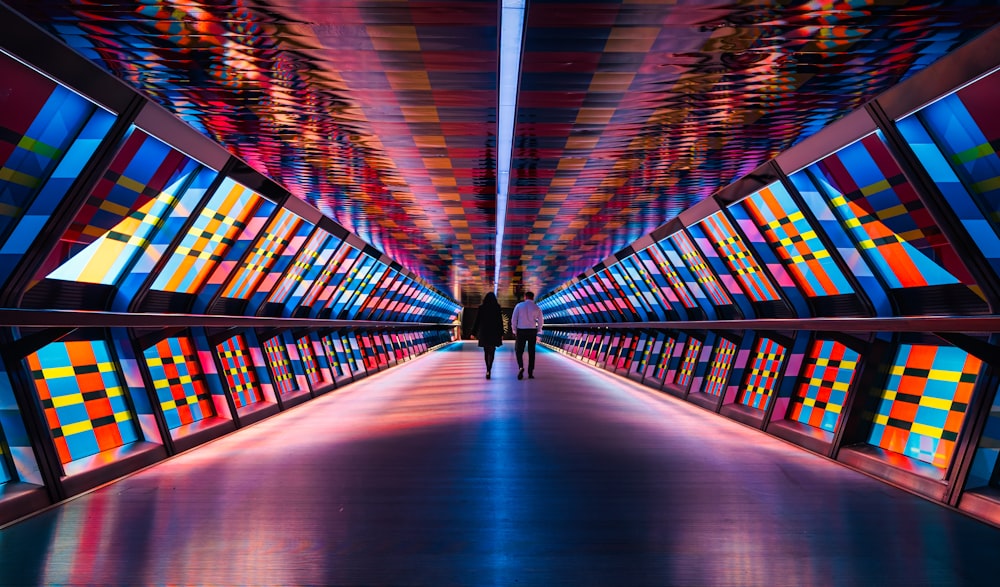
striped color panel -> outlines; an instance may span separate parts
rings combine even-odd
[[[958,261],[957,256],[914,192],[878,135],[874,134],[835,153],[809,168],[825,179],[830,202],[841,220],[854,237],[860,247],[892,289],[958,283],[957,275],[965,276],[967,272]]]
[[[654,245],[647,248],[645,252],[659,270],[658,272],[665,280],[676,297],[685,308],[696,308],[697,304],[687,287],[674,268],[669,262],[666,255],[659,250],[659,246]],[[645,264],[650,273],[655,275],[655,268]]]
[[[60,461],[64,464],[139,440],[133,415],[124,396],[123,387],[105,341],[53,342],[26,358]]]
[[[264,348],[271,371],[273,375],[273,382],[279,394],[283,396],[296,391],[294,375],[288,355],[283,343],[279,337],[272,337],[264,342]]]
[[[657,363],[653,372],[654,379],[658,381],[663,381],[665,377],[669,364],[670,360],[673,355],[676,339],[672,337],[667,336],[662,345],[660,355],[657,360]]]
[[[316,279],[322,272],[342,241],[321,230],[317,231],[295,261],[279,287],[273,292],[268,301],[272,303],[278,303],[287,304],[287,307],[296,307],[304,296],[311,290]]]
[[[716,278],[707,263],[685,232],[677,232],[668,239],[679,251],[684,262],[695,276],[696,280],[707,292],[713,304],[719,306],[732,305],[732,301],[722,285]]]
[[[246,341],[242,335],[237,335],[216,346],[216,351],[223,367],[222,371],[232,397],[237,408],[244,407],[262,401],[263,397],[250,357]]]
[[[720,396],[726,387],[736,354],[737,348],[736,344],[724,338],[720,338],[718,343],[715,348],[714,355],[709,373],[706,375],[702,391],[705,393],[716,396]]]
[[[719,212],[710,216],[700,223],[712,240],[714,246],[721,256],[732,274],[739,280],[750,299],[757,302],[779,300],[780,296],[771,281],[763,271],[743,241],[727,218]]]
[[[211,395],[203,376],[194,344],[189,337],[166,338],[143,352],[149,370],[161,409],[165,417],[168,428],[173,429],[214,416],[215,412]]]
[[[754,355],[750,363],[750,368],[745,385],[741,390],[737,401],[742,404],[762,411],[766,410],[777,384],[785,358],[787,350],[783,346],[768,338],[760,338],[757,343]]]
[[[263,233],[257,240],[249,255],[243,260],[240,266],[223,291],[221,295],[228,298],[246,299],[254,292],[257,285],[274,264],[278,257],[290,243],[292,237],[304,220],[286,209],[281,209],[275,216]]]
[[[806,360],[801,381],[792,400],[788,419],[831,432],[835,432],[852,380],[859,365],[860,357],[858,353],[838,342],[831,340],[815,340],[812,345]]]
[[[926,462],[943,469],[950,465],[957,438],[966,413],[976,379],[982,362],[959,348],[902,344],[899,349],[875,417],[874,425],[868,443]]]
[[[765,238],[775,251],[803,293],[810,297],[851,294],[855,291],[788,192],[780,183],[776,183],[744,199],[741,205],[754,220]]]
[[[296,344],[305,373],[309,381],[314,387],[320,386],[326,382],[322,372],[319,368],[316,358],[314,354],[311,340],[308,336],[299,339]]]
[[[331,335],[323,337],[322,341],[328,357],[329,361],[335,372],[335,377],[340,377],[344,376],[344,366],[346,358],[343,351],[338,352],[338,347]]]
[[[675,379],[674,383],[686,389],[690,385],[694,371],[699,359],[702,343],[699,339],[693,338],[689,338],[686,345],[683,358]]]
[[[185,293],[196,293],[226,253],[237,237],[247,225],[248,220],[263,200],[249,189],[227,177],[200,214],[154,282],[153,289]]]

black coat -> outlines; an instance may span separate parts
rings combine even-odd
[[[498,305],[487,305],[485,304],[480,306],[475,319],[472,330],[477,337],[479,347],[498,347],[502,345],[504,330],[503,319],[501,309]]]

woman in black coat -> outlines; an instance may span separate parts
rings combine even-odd
[[[483,301],[479,308],[471,331],[478,337],[478,346],[484,349],[486,368],[486,379],[490,379],[496,348],[502,345],[504,330],[503,319],[500,306],[494,293],[489,291],[485,296]]]

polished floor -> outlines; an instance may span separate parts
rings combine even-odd
[[[1000,583],[1000,531],[688,404],[594,370],[555,353],[541,350],[535,379],[518,381],[510,344],[499,351],[492,381],[484,380],[481,351],[470,343],[459,343],[293,409],[95,491],[0,531],[0,584],[255,585],[761,585],[995,585]]]

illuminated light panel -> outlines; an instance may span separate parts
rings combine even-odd
[[[0,100],[0,163],[0,285],[4,281],[37,237],[110,129],[117,117],[0,52],[0,76],[6,87],[18,89]],[[8,100],[17,97],[16,108]]]
[[[750,367],[746,382],[740,391],[737,402],[746,406],[763,411],[768,407],[778,381],[786,355],[787,349],[773,340],[761,337],[758,341],[754,351],[754,355],[750,362]]]
[[[243,335],[237,335],[216,346],[216,352],[222,364],[222,373],[237,409],[263,401],[263,395],[249,355],[247,344]]]
[[[676,339],[667,335],[660,349],[660,354],[657,360],[653,373],[653,378],[657,381],[664,381],[669,365],[670,360],[673,355]]]
[[[675,299],[685,308],[691,309],[699,307],[684,283],[672,265],[668,262],[665,254],[660,250],[659,246],[655,244],[640,252],[639,257],[650,274],[655,278],[658,274],[664,282],[657,281],[659,289],[666,298],[671,301],[671,296]]]
[[[147,237],[158,225],[164,215],[171,210],[184,183],[197,168],[197,164],[183,154],[133,126],[127,137],[109,166],[36,275],[37,281],[47,276],[56,279],[93,283],[111,284],[120,276],[133,256],[148,244]],[[87,246],[99,245],[89,250]]]
[[[212,271],[225,256],[228,250],[238,236],[247,226],[247,221],[265,200],[251,190],[227,177],[199,215],[154,282],[152,289],[184,293],[197,293]]]
[[[189,337],[176,337],[162,340],[154,346],[146,349],[143,353],[167,427],[172,430],[181,426],[194,423],[216,415],[210,392],[204,379],[198,358],[198,351]]]
[[[740,204],[754,220],[765,238],[775,251],[804,294],[811,297],[847,294],[853,294],[854,290],[789,193],[780,183],[775,183],[743,200]]]
[[[321,230],[317,230],[309,242],[300,253],[280,285],[271,295],[268,299],[268,303],[279,303],[284,304],[288,307],[297,307],[302,299],[312,288],[317,277],[321,275],[330,259],[340,246],[343,241]]]
[[[756,302],[769,301],[778,301],[780,297],[775,287],[754,258],[741,237],[736,233],[735,229],[722,212],[718,212],[699,223],[711,238],[713,245],[719,253],[732,273],[739,280],[750,299]]]
[[[831,340],[816,340],[812,344],[805,362],[802,380],[791,400],[789,419],[830,432],[835,432],[855,374],[859,366],[860,355],[841,343]]]
[[[301,218],[286,209],[281,209],[275,216],[259,238],[249,255],[241,263],[239,268],[222,292],[222,297],[243,299],[247,299],[255,290],[258,284],[271,269],[281,254],[290,245],[293,235],[304,222]]]
[[[695,367],[697,366],[702,346],[701,340],[694,338],[689,338],[687,342],[681,364],[676,374],[674,383],[684,388],[688,387],[692,380]]]
[[[307,378],[314,388],[322,385],[326,382],[323,373],[320,369],[313,351],[312,340],[307,336],[299,339],[296,344],[302,365]]]
[[[721,396],[728,382],[730,372],[734,362],[737,350],[737,344],[724,338],[720,338],[718,343],[716,344],[710,370],[705,378],[702,391],[705,393],[716,396]]]
[[[81,230],[77,227],[75,234],[73,229],[62,237],[60,250],[72,255],[44,278],[111,285],[128,269],[134,259],[150,245],[152,235],[159,227],[164,218],[174,209],[191,179],[203,168],[198,163],[162,146],[166,154],[156,161],[163,167],[173,168],[174,172],[163,186],[153,181],[142,190],[160,190],[152,200],[140,193],[135,193],[136,201],[132,208],[120,207],[120,211],[128,214],[108,231],[92,225]],[[122,176],[110,188],[112,192],[129,192],[122,184],[135,188],[141,187],[130,178]],[[101,210],[113,208],[110,204],[99,203]],[[107,174],[98,187],[111,182]],[[146,143],[155,145],[160,142],[150,137]],[[92,242],[85,244],[95,234],[101,234]],[[76,223],[88,220],[78,215]],[[82,251],[72,254],[81,245],[85,245]],[[43,275],[52,262],[42,268]],[[96,192],[92,198],[102,198]]]
[[[877,132],[823,159],[809,168],[842,222],[891,289],[960,283],[959,274],[971,286],[972,281],[953,250],[890,155]]]
[[[694,275],[697,281],[707,292],[713,304],[719,306],[732,305],[733,301],[714,275],[707,263],[685,232],[679,232],[670,236],[669,240],[677,249],[688,268]]]
[[[329,335],[321,338],[330,363],[335,373],[335,377],[339,378],[345,376],[344,366],[347,362],[347,358],[343,349],[343,343],[338,344],[339,341],[335,341],[333,335]],[[352,366],[351,371],[354,370]]]
[[[902,344],[896,354],[889,378],[876,413],[872,430],[868,442],[873,445],[929,463],[944,470],[950,465],[958,436],[966,414],[982,361],[966,352],[954,347]]]
[[[269,366],[273,375],[272,380],[279,394],[283,396],[296,392],[295,377],[288,354],[280,337],[275,336],[265,341],[263,345]]]
[[[1000,159],[996,151],[1000,142],[1000,123],[994,101],[1000,90],[1000,72],[995,72],[973,83],[897,122],[898,128],[996,273],[1000,275]]]
[[[140,440],[134,418],[124,395],[122,384],[106,343],[100,340],[51,343],[26,358],[31,374],[60,462],[64,464]]]

